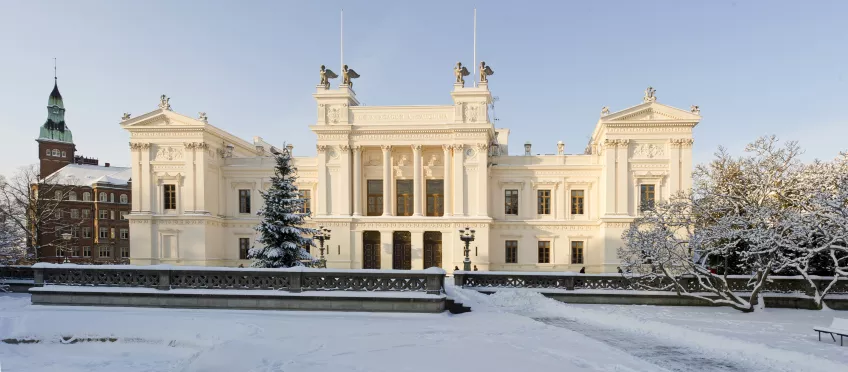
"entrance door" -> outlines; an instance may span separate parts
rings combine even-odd
[[[380,249],[381,243],[379,231],[365,231],[363,234],[363,269],[380,269]]]
[[[393,269],[410,270],[411,268],[411,232],[400,231],[400,232],[393,232]]]
[[[429,231],[424,233],[424,268],[437,267],[441,267],[442,261],[442,232],[437,232]]]

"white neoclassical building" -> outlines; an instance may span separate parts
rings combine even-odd
[[[691,187],[692,129],[701,120],[697,106],[685,111],[658,103],[650,87],[639,104],[614,113],[604,108],[583,154],[564,154],[561,144],[556,155],[507,155],[509,130],[494,128],[488,107],[493,99],[485,81],[472,88],[454,84],[452,104],[436,106],[361,106],[350,86],[333,89],[319,84],[315,93],[317,119],[311,129],[317,137],[317,157],[295,157],[299,187],[308,202],[311,226],[323,225],[333,231],[325,254],[330,268],[419,269],[438,265],[449,271],[462,266],[463,246],[457,230],[469,227],[477,231],[470,252],[471,261],[479,270],[560,271],[615,272],[618,265],[616,251],[621,245],[621,233],[639,212],[640,204]],[[130,133],[132,157],[131,261],[135,264],[169,263],[186,265],[235,266],[249,263],[245,254],[256,238],[254,230],[263,201],[259,192],[268,187],[274,164],[271,144],[256,136],[251,143],[209,123],[204,112],[196,119],[173,112],[163,95],[159,109],[131,119],[127,114],[120,125]]]

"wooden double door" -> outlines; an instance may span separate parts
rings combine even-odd
[[[424,268],[437,267],[441,268],[442,260],[442,236],[441,232],[428,231],[424,233],[423,240],[424,241],[423,260]]]
[[[365,231],[363,234],[363,269],[380,269],[381,255],[380,257],[381,237],[379,231]]]
[[[411,233],[404,231],[397,231],[393,233],[393,269],[407,270],[411,270]]]

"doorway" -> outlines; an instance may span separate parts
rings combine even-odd
[[[424,268],[437,267],[441,268],[442,260],[442,232],[429,231],[424,233],[423,239],[424,241]]]
[[[397,231],[393,233],[393,269],[407,270],[411,270],[411,233],[407,231]]]
[[[380,269],[380,257],[381,237],[379,231],[365,231],[363,234],[363,269]]]

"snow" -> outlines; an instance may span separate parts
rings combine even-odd
[[[72,293],[123,293],[169,295],[210,295],[233,296],[258,296],[281,297],[324,297],[347,298],[392,298],[425,299],[437,299],[445,297],[441,295],[429,294],[425,292],[401,291],[315,291],[292,292],[276,290],[249,290],[227,289],[179,289],[161,290],[153,288],[129,287],[99,287],[47,285],[48,286],[31,288],[29,292],[51,292],[58,291]]]
[[[127,185],[132,175],[132,168],[128,167],[109,167],[92,165],[74,164],[68,164],[46,178],[52,182],[60,184],[69,184],[81,186],[91,186],[99,182],[107,182],[114,185]]]
[[[824,336],[820,343],[812,327],[829,325],[838,312],[766,308],[758,313],[743,313],[729,308],[598,305],[575,305],[559,303],[530,290],[503,290],[491,295],[447,285],[448,296],[472,308],[471,314],[407,314],[167,309],[147,308],[40,306],[30,305],[29,294],[0,294],[0,338],[39,340],[39,344],[0,344],[0,367],[4,371],[297,371],[423,371],[446,370],[469,371],[733,371],[772,372],[795,371],[844,371],[848,361],[848,350]],[[117,338],[114,342],[92,342],[85,339]]]
[[[202,271],[243,272],[297,272],[338,274],[361,274],[365,273],[386,274],[404,274],[404,276],[419,274],[443,274],[447,273],[443,269],[434,267],[423,270],[393,270],[371,269],[333,269],[311,268],[299,266],[286,268],[255,268],[251,267],[245,268],[200,266],[180,266],[163,264],[142,266],[138,265],[84,265],[65,263],[58,264],[52,263],[38,262],[31,267],[36,268],[86,269],[97,270],[148,270],[155,271],[159,270]]]

